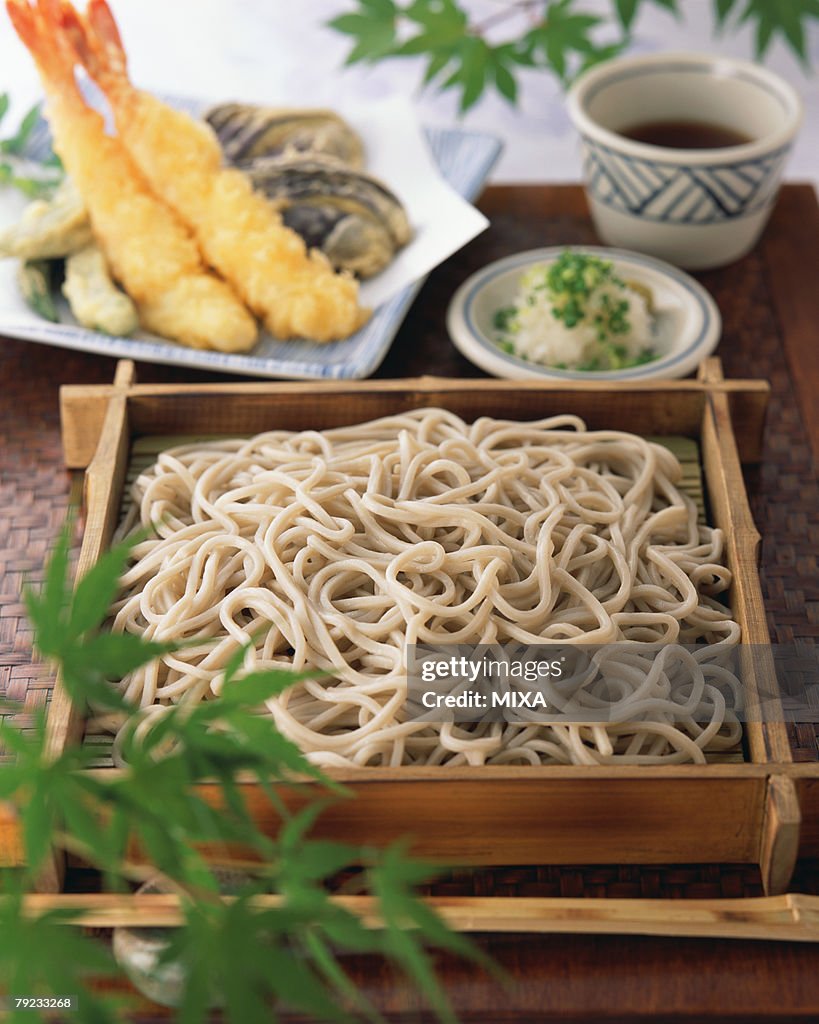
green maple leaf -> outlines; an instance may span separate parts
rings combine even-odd
[[[513,44],[505,44],[491,49],[489,56],[489,63],[496,87],[501,95],[514,105],[517,99],[518,89],[517,80],[511,68],[520,63],[518,47]]]
[[[755,22],[755,49],[757,58],[761,58],[768,50],[776,35],[781,36],[805,65],[809,63],[806,45],[805,23],[819,18],[819,0],[749,0],[741,16],[740,22]]]
[[[140,534],[108,551],[73,589],[69,573],[71,530],[70,522],[59,536],[47,566],[44,583],[38,590],[28,585],[24,591],[24,600],[29,618],[35,628],[35,646],[41,655],[60,665],[64,683],[71,698],[79,703],[92,700],[112,709],[127,710],[127,706],[109,682],[176,648],[177,644],[146,641],[134,635],[114,635],[101,631],[134,543],[140,539]]]
[[[641,6],[647,0],[615,0],[615,7],[618,19],[623,27],[628,30],[632,27]],[[677,0],[650,0],[653,4],[664,8],[679,16],[679,9],[677,5]]]
[[[351,36],[355,42],[346,59],[346,64],[350,65],[361,62],[374,63],[384,57],[392,54],[396,46],[396,32],[397,10],[393,0],[357,0],[359,7],[358,11],[343,14],[328,22],[328,26],[343,34]]]
[[[450,0],[445,0],[440,5],[430,0],[414,0],[402,13],[410,26],[411,35],[395,49],[395,56],[408,57],[425,54],[428,58],[423,81],[425,85],[449,71],[448,80],[455,76],[455,82],[460,82],[464,73],[462,46],[466,38],[467,16]]]
[[[737,0],[714,0],[714,4],[715,14],[718,26],[722,27],[725,23],[728,17],[737,4]]]
[[[572,0],[561,0],[548,8],[545,20],[530,31],[525,38],[524,47],[535,62],[550,66],[563,82],[570,78],[570,62],[573,54],[580,55],[586,62],[600,50],[590,34],[603,20],[597,15],[573,11]]]
[[[415,0],[402,12],[405,18],[419,26],[422,34],[419,38],[426,40],[429,46],[447,45],[460,40],[466,31],[468,22],[467,16],[453,0]]]
[[[456,50],[460,64],[444,83],[444,88],[461,87],[460,109],[462,113],[472,107],[483,93],[490,67],[489,59],[490,49],[484,40],[476,36],[466,36]]]

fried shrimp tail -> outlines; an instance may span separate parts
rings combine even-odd
[[[141,323],[147,329],[192,347],[242,352],[252,347],[257,337],[256,322],[230,287],[204,267],[196,242],[175,213],[155,197],[120,142],[106,134],[101,116],[86,105],[74,78],[76,55],[58,25],[59,5],[51,0],[42,0],[32,5],[26,0],[7,0],[6,6],[16,31],[35,59],[47,96],[48,115],[58,152],[89,213],[94,235],[101,247],[111,271],[137,305]]]
[[[120,138],[155,193],[168,203],[193,231],[205,260],[229,281],[276,338],[302,337],[321,342],[347,337],[362,325],[368,314],[358,304],[358,283],[350,275],[336,273],[325,256],[316,250],[308,251],[302,239],[284,224],[275,207],[253,187],[244,173],[223,167],[220,146],[210,127],[134,88],[128,78],[125,53],[114,18],[105,0],[91,0],[84,21],[66,1],[61,6],[61,23],[86,68],[105,93],[111,105]]]

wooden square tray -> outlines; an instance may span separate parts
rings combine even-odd
[[[458,864],[759,863],[768,893],[785,890],[800,846],[800,801],[812,811],[819,800],[819,767],[793,764],[783,723],[750,721],[745,725],[747,761],[739,763],[675,766],[414,768],[339,770],[333,772],[356,796],[328,809],[317,832],[352,843],[383,844],[408,833],[420,855]],[[189,386],[136,384],[132,363],[120,362],[113,386],[66,386],[60,395],[66,465],[87,468],[85,532],[77,572],[84,573],[108,545],[118,516],[134,438],[173,434],[251,434],[266,429],[322,428],[351,423],[420,406],[441,405],[469,419],[482,414],[529,420],[559,413],[580,414],[592,428],[612,427],[646,435],[683,435],[699,442],[710,520],[726,532],[726,557],[734,576],[729,601],[746,643],[767,644],[768,636],[756,565],[759,539],[748,508],[739,462],[757,459],[769,386],[761,381],[723,381],[718,360],[708,360],[696,380],[633,384],[612,390],[596,383],[544,386],[539,383],[437,379],[322,384],[234,383]],[[58,681],[49,713],[49,747],[54,754],[83,736],[85,709],[71,705]],[[9,863],[20,862],[13,822],[0,823],[0,855]],[[247,795],[263,826],[272,830],[277,824],[269,804],[250,787]],[[808,829],[801,848],[808,856],[819,849],[819,833]],[[754,679],[746,678],[749,704],[755,702]],[[59,885],[59,864],[46,885]],[[116,768],[97,769],[111,779]]]

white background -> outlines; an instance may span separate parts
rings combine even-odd
[[[423,123],[449,125],[458,117],[454,93],[419,92],[423,59],[390,60],[370,68],[341,69],[349,45],[345,38],[323,26],[329,18],[355,7],[347,0],[111,0],[130,55],[132,76],[139,85],[156,91],[218,99],[245,99],[280,104],[331,104],[336,100],[361,101],[397,92],[413,99]],[[565,114],[561,89],[550,73],[525,71],[517,110],[495,95],[487,96],[462,120],[465,127],[495,133],[505,141],[505,152],[494,173],[493,181],[567,181],[581,178],[575,135]],[[680,22],[661,9],[645,3],[636,26],[634,50],[646,52],[668,49],[693,49],[752,58],[752,34],[747,27],[716,37],[713,27],[712,0],[678,0],[685,16]],[[819,72],[805,72],[783,43],[775,42],[765,63],[794,84],[805,101],[805,121],[788,170],[789,179],[819,180]],[[40,89],[31,60],[15,36],[4,12],[0,7],[0,90],[12,93],[15,115],[40,95]],[[476,17],[494,13],[512,0],[468,0]],[[813,63],[819,67],[819,31],[814,26],[808,41]],[[586,0],[583,9],[609,12],[611,0]]]

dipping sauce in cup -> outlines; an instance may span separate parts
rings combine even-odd
[[[597,232],[606,243],[646,252],[691,270],[725,265],[745,255],[758,239],[775,201],[785,163],[801,121],[803,105],[794,89],[777,75],[751,63],[704,54],[670,53],[617,59],[588,71],[574,84],[569,94],[569,112],[582,137],[587,195]]]

